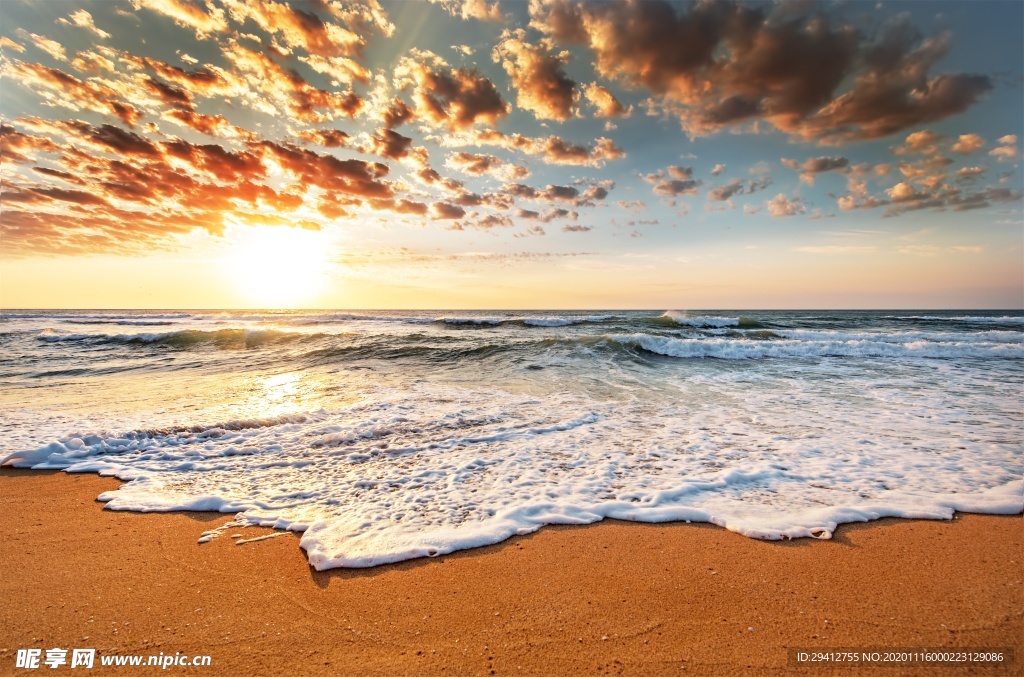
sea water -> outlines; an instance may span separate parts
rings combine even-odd
[[[829,537],[838,524],[890,516],[947,520],[956,511],[1013,514],[1024,510],[1024,317],[1021,312],[657,311],[406,312],[20,311],[2,315],[0,328],[0,458],[17,467],[101,473],[127,482],[99,497],[110,509],[139,511],[214,510],[233,514],[231,525],[256,524],[302,532],[301,545],[315,569],[370,566],[490,544],[555,523],[582,524],[609,518],[647,522],[707,521],[754,538]]]

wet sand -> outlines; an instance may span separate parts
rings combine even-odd
[[[633,675],[802,674],[1022,674],[1024,670],[1024,518],[959,514],[953,522],[886,520],[840,527],[832,541],[761,542],[710,525],[607,522],[581,527],[554,526],[489,547],[369,569],[313,572],[293,534],[235,546],[231,534],[253,539],[272,530],[233,528],[208,544],[196,545],[201,533],[229,521],[232,515],[212,513],[137,514],[103,510],[95,496],[120,484],[110,477],[0,469],[0,675],[13,673],[18,648],[96,648],[98,653],[211,655],[211,668],[170,667],[162,673],[240,675],[629,674]],[[792,668],[787,664],[787,648],[832,649],[842,647],[941,647],[1014,648],[1017,660],[1010,668]],[[124,674],[133,668],[102,668],[98,665],[84,674]]]

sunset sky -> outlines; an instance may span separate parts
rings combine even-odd
[[[2,0],[0,4],[0,85],[2,204],[0,230],[0,307],[65,308],[1016,308],[1024,307],[1024,223],[1020,164],[1024,131],[1024,2],[665,3],[659,0],[587,2],[490,0],[259,2],[255,0],[139,0],[84,2]]]

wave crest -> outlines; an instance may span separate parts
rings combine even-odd
[[[703,316],[690,316],[684,311],[669,310],[658,318],[662,324],[686,326],[696,328],[710,328],[717,329],[733,327],[756,328],[764,326],[752,319],[743,316],[735,317]]]

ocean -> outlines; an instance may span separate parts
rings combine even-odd
[[[226,524],[203,535],[202,543],[218,537],[230,526],[261,525],[303,533],[300,544],[314,568],[364,567],[492,544],[552,524],[585,524],[608,518],[646,522],[710,522],[756,539],[829,538],[839,524],[885,517],[949,519],[955,511],[1012,514],[1024,511],[1024,313],[1013,311],[608,311],[10,311],[0,317],[0,457],[13,466],[115,475],[127,483],[98,497],[111,509],[139,511],[212,510],[231,514]]]

